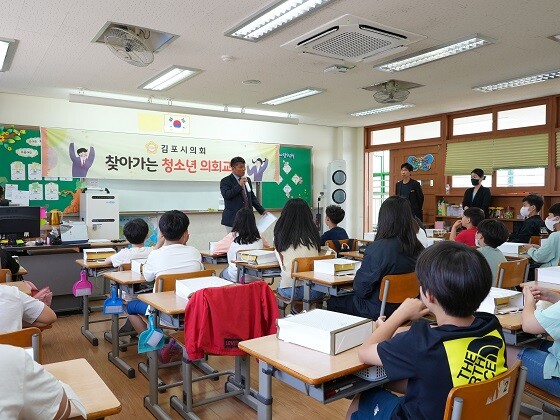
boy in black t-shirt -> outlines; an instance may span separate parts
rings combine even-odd
[[[375,388],[357,396],[349,408],[347,419],[433,419],[442,418],[448,393],[453,387],[485,380],[503,373],[507,370],[504,339],[501,327],[496,317],[492,314],[475,312],[484,298],[488,295],[492,282],[491,272],[487,262],[480,253],[462,244],[447,241],[436,244],[422,252],[417,262],[416,271],[420,284],[420,299],[408,299],[386,320],[376,320],[376,329],[359,350],[360,362],[384,367],[388,377],[392,381],[393,389],[406,393],[402,398],[382,388]],[[410,328],[399,328],[404,322],[417,320],[430,312],[435,315],[437,324],[433,327],[422,321],[414,322]]]
[[[344,228],[337,226],[344,219],[345,215],[345,211],[340,206],[334,205],[330,205],[325,209],[326,214],[325,221],[330,230],[325,231],[321,237],[320,236],[321,245],[325,245],[326,240],[340,240],[349,239],[348,235]]]

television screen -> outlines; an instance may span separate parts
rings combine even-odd
[[[41,220],[40,215],[40,207],[13,207],[0,207],[0,239],[7,239],[11,240],[16,239],[23,239],[40,237],[40,224]]]

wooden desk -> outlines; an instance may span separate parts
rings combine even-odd
[[[340,296],[351,293],[354,279],[354,275],[337,276],[328,274],[311,271],[305,272],[297,272],[292,275],[294,279],[303,281],[304,292],[303,303],[304,310],[310,310],[310,295],[312,289],[333,296]]]
[[[532,334],[527,333],[522,330],[522,316],[521,312],[515,313],[500,315],[496,315],[502,327],[506,343],[511,345],[520,346],[535,340],[539,337]]]
[[[228,263],[227,256],[227,254],[216,254],[212,253],[209,251],[203,251],[205,252],[201,252],[202,259],[202,263],[215,264],[213,265]]]
[[[61,381],[71,386],[85,407],[87,415],[87,419],[98,419],[116,414],[121,411],[121,404],[90,364],[84,359],[77,359],[44,365],[43,367],[54,376]]]
[[[176,295],[174,291],[167,291],[169,292],[151,293],[146,293],[138,295],[138,299],[146,303],[159,312],[159,318],[175,328],[183,328],[184,311],[188,301]]]
[[[525,254],[509,253],[503,253],[506,258],[506,260],[511,261],[523,259],[530,259],[529,255]]]
[[[125,292],[128,299],[137,297],[138,285],[147,282],[141,274],[128,270],[126,271],[112,271],[103,273],[103,276],[111,282],[112,287],[116,287],[118,296],[122,298]],[[119,314],[111,314],[111,331],[109,335],[108,331],[104,333],[104,338],[112,344],[112,351],[108,353],[108,359],[124,373],[130,378],[135,378],[135,370],[124,361],[120,356],[119,329]]]
[[[364,391],[387,381],[387,380],[372,382],[361,379],[351,374],[367,367],[358,360],[358,347],[346,351],[335,356],[332,356],[279,340],[275,334],[255,339],[240,342],[238,348],[259,359],[258,420],[265,420],[272,419],[272,376],[284,382],[323,403],[331,402]],[[338,392],[332,392],[348,385],[352,386]]]
[[[109,319],[101,319],[93,321],[89,321],[89,296],[85,294],[82,298],[83,325],[81,328],[81,332],[93,346],[98,346],[98,338],[93,334],[89,328],[90,323],[106,322]],[[81,271],[85,271],[88,278],[95,279],[105,272],[111,270],[115,270],[111,264],[106,264],[103,262],[88,262],[81,259],[76,259],[75,262],[81,267]],[[102,310],[101,306],[96,308],[92,308],[91,310]]]
[[[237,282],[241,284],[245,284],[245,275],[249,275],[260,279],[280,277],[281,273],[281,269],[278,263],[279,262],[256,265],[258,264],[253,264],[243,261],[234,261],[238,269],[237,276]]]
[[[345,252],[340,252],[340,255],[344,257],[351,258],[355,260],[363,260],[364,256],[364,254],[362,254],[357,251],[343,251]]]
[[[27,295],[31,295],[31,288],[28,284],[23,281],[16,281],[12,282],[8,282],[0,283],[0,285],[17,287],[21,292],[27,294]]]

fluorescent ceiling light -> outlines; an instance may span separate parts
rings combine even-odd
[[[88,92],[87,94],[83,93],[69,95],[69,102],[78,103],[126,108],[162,112],[177,113],[206,116],[222,118],[250,120],[272,122],[288,124],[299,124],[299,120],[286,113],[275,113],[275,115],[271,115],[265,111],[256,110],[234,107],[199,104],[194,104],[154,98],[146,98],[114,94],[104,94],[100,92]]]
[[[395,72],[404,70],[421,65],[447,57],[451,56],[494,43],[493,39],[474,34],[470,36],[442,45],[428,49],[384,63],[376,67],[379,70],[390,72]]]
[[[275,97],[258,103],[260,104],[271,105],[273,106],[297,100],[310,96],[316,95],[324,92],[326,90],[314,88],[309,87],[297,91],[282,95],[283,96]]]
[[[172,66],[158,75],[139,86],[139,88],[148,90],[159,91],[168,89],[184,81],[189,78],[199,74],[202,70],[176,66]]]
[[[358,117],[363,116],[374,115],[394,111],[401,109],[414,107],[414,104],[406,103],[403,103],[384,107],[380,107],[367,110],[350,113],[349,115]]]
[[[495,82],[489,84],[476,86],[472,88],[473,90],[484,93],[516,87],[537,83],[558,78],[560,78],[560,69],[547,72],[530,75],[508,80]]]
[[[18,42],[17,40],[11,39],[0,38],[0,72],[4,72],[8,70],[14,57]]]
[[[332,0],[281,0],[271,4],[224,33],[225,36],[251,41],[257,41],[261,38],[279,29],[283,26],[303,16],[317,8],[331,1]]]

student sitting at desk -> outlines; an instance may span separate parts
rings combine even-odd
[[[148,287],[153,287],[155,279],[159,274],[188,273],[203,270],[201,253],[194,247],[186,245],[189,237],[188,229],[190,222],[188,216],[179,210],[172,210],[163,214],[159,221],[159,232],[160,238],[143,267],[143,274]],[[148,315],[148,305],[139,300],[128,301],[127,308],[128,317],[136,332],[139,334],[147,329],[147,325],[142,316]],[[161,350],[161,354],[169,354],[169,349],[165,348]],[[177,345],[178,351],[181,348]]]
[[[215,254],[227,253],[228,267],[223,270],[220,274],[221,278],[231,281],[236,281],[237,277],[237,267],[234,261],[237,259],[237,251],[242,250],[261,249],[270,246],[261,236],[257,228],[255,218],[252,209],[246,208],[241,208],[236,214],[233,224],[232,231],[216,244],[214,251]]]
[[[349,407],[347,419],[442,419],[448,394],[452,387],[480,381],[499,375],[507,370],[505,353],[506,347],[500,323],[494,315],[475,311],[488,294],[492,283],[491,271],[482,255],[462,244],[447,241],[437,243],[424,251],[418,259],[416,271],[420,284],[420,299],[408,299],[386,320],[378,319],[375,331],[364,343],[359,350],[359,360],[364,363],[383,367],[395,390],[406,395],[400,397],[382,388],[374,388],[357,396]],[[410,327],[399,328],[407,322],[418,320],[430,312],[435,315],[437,324],[434,328],[424,321],[413,322]]]
[[[497,283],[498,265],[502,262],[506,262],[507,261],[501,250],[497,248],[507,241],[509,233],[503,222],[491,219],[487,219],[480,222],[477,227],[476,240],[478,248],[477,251],[481,253],[488,263],[492,272],[493,284]]]
[[[531,384],[559,398],[560,396],[560,294],[552,290],[536,287],[523,287],[524,305],[522,316],[522,328],[524,332],[532,334],[549,334],[555,341],[540,340],[535,348],[530,347],[522,348],[508,346],[508,363],[512,364],[517,357],[528,370],[526,380]],[[541,300],[542,304],[536,305]]]
[[[378,230],[374,240],[366,249],[361,266],[356,273],[353,286],[355,293],[337,297],[331,297],[327,302],[327,309],[334,311],[374,319],[378,318],[381,307],[379,296],[380,285],[383,277],[390,274],[403,274],[413,272],[417,257],[424,248],[415,235],[416,227],[413,218],[409,201],[403,197],[391,196],[382,203],[379,212]],[[387,304],[385,314],[389,315],[397,308],[397,304]]]
[[[532,236],[540,236],[541,232],[541,228],[545,226],[544,222],[540,216],[540,212],[544,203],[543,197],[535,194],[530,194],[522,199],[522,206],[519,213],[525,218],[519,231],[511,234],[508,240],[510,242],[525,243],[529,243]]]
[[[18,262],[15,258],[13,258],[12,254],[5,250],[1,248],[0,249],[0,268],[5,269],[9,269],[14,276],[19,270],[20,266]]]
[[[339,240],[350,239],[345,229],[337,225],[341,223],[345,216],[345,211],[340,206],[334,205],[328,205],[325,211],[326,213],[325,222],[329,229],[330,230],[325,231],[321,237],[320,236],[321,245],[325,245],[327,240]]]
[[[485,217],[484,213],[480,208],[470,207],[465,210],[461,219],[456,221],[453,225],[450,232],[450,240],[466,244],[466,245],[474,247],[475,245],[475,235],[477,231],[477,226]],[[457,230],[461,227],[466,228],[457,234]]]
[[[278,219],[274,228],[274,243],[276,255],[281,269],[281,279],[277,290],[280,295],[289,298],[292,294],[292,289],[295,280],[291,276],[292,263],[295,258],[304,257],[311,257],[318,256],[320,252],[320,238],[309,206],[302,198],[295,198],[287,201]],[[303,300],[303,284],[295,287],[293,300]],[[319,300],[325,295],[323,293],[311,290],[310,300]],[[292,312],[296,312],[296,308],[292,308]]]
[[[10,332],[20,330],[25,327],[44,327],[49,325],[56,321],[57,317],[52,309],[42,302],[20,291],[17,287],[9,286],[0,286],[0,333]]]
[[[560,258],[560,232],[558,232],[560,229],[560,203],[552,205],[549,209],[548,217],[545,220],[545,224],[547,229],[553,232],[549,236],[548,240],[541,246],[534,244],[529,244],[523,246],[527,249],[527,253],[535,263],[540,263],[540,267],[550,267],[558,265]]]
[[[2,374],[2,381],[0,381],[0,393],[2,397],[0,401],[0,417],[4,419],[53,419],[58,420],[67,419],[71,412],[71,407],[61,382],[43,368],[40,364],[36,363],[28,353],[22,348],[5,345],[0,345],[0,370]]]
[[[117,253],[109,257],[105,261],[106,264],[111,264],[115,267],[119,267],[123,264],[128,263],[133,259],[147,258],[153,248],[151,247],[145,247],[144,244],[149,232],[148,224],[143,219],[137,218],[127,222],[123,228],[123,233],[127,241],[131,244],[131,248],[123,248]]]

